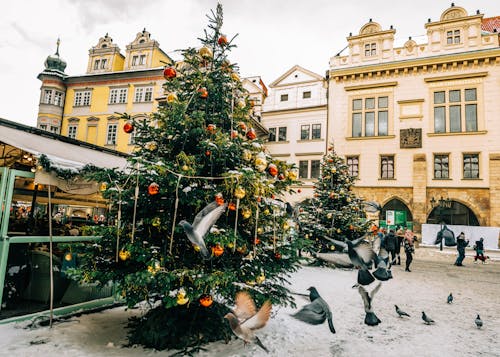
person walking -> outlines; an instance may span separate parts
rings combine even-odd
[[[386,235],[385,240],[385,247],[387,251],[390,255],[390,259],[393,264],[395,263],[396,259],[396,252],[397,238],[393,229],[390,229],[388,234]]]
[[[458,255],[454,265],[459,266],[463,266],[463,264],[462,263],[465,257],[465,248],[469,245],[469,241],[465,239],[465,235],[462,231],[457,238],[457,247]]]
[[[476,252],[474,259],[474,263],[478,263],[477,262],[478,259],[482,261],[483,264],[486,264],[486,259],[484,255],[484,238],[481,237],[480,240],[476,241],[474,247],[474,248]]]
[[[404,236],[405,232],[403,228],[400,225],[396,231],[397,243],[396,241],[395,254],[396,252],[397,262],[393,265],[401,265],[401,257],[400,255],[401,251],[401,247],[403,244]]]
[[[414,238],[413,231],[412,233],[410,229],[405,232],[404,238],[403,245],[406,256],[405,266],[405,271],[410,272],[411,272],[410,267],[410,265],[413,259],[413,253],[415,252],[414,243]]]

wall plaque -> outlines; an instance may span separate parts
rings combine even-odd
[[[421,148],[422,146],[422,129],[420,128],[411,128],[407,129],[401,129],[400,132],[400,148]]]

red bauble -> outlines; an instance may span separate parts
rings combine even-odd
[[[176,68],[170,67],[166,67],[163,72],[163,74],[166,79],[172,79],[176,77],[177,73],[175,69]]]
[[[149,195],[155,195],[159,193],[159,186],[158,184],[153,182],[148,187],[148,191]]]
[[[205,87],[201,87],[203,88],[198,89],[198,91],[200,98],[205,99],[207,98],[209,94],[208,95],[208,91]]]
[[[209,133],[214,133],[216,129],[216,125],[214,124],[208,124],[207,127],[207,131],[211,132]]]
[[[276,176],[278,173],[278,169],[276,165],[274,164],[269,164],[268,169],[269,174],[272,176]]]
[[[257,236],[254,240],[254,244],[256,245],[261,243],[261,241]]]
[[[279,180],[284,180],[285,178],[286,177],[282,174],[281,173],[278,177]]]
[[[205,154],[206,156],[210,156],[211,155],[211,151],[210,150],[206,150]]]
[[[218,40],[218,44],[221,46],[223,46],[227,45],[228,41],[226,36],[225,35],[221,35]]]
[[[276,252],[275,255],[274,255],[277,260],[280,260],[281,258],[281,254],[278,252]]]
[[[224,204],[224,199],[222,194],[221,193],[217,193],[215,196],[215,200],[217,204],[218,205],[220,206]]]
[[[132,122],[129,121],[125,123],[123,128],[124,132],[129,134],[133,132],[134,130],[134,126]]]
[[[300,189],[298,189],[297,192],[300,193],[303,191]]]
[[[246,137],[251,140],[254,140],[257,136],[255,130],[252,128],[250,128],[246,133]]]

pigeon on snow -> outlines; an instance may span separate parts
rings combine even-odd
[[[447,303],[450,304],[453,302],[453,296],[451,292],[447,298]]]
[[[378,284],[369,294],[362,285],[357,284],[352,287],[358,287],[358,291],[360,294],[363,300],[365,312],[366,313],[364,323],[370,326],[375,326],[382,322],[376,315],[373,311],[372,305],[373,297],[377,293],[381,286],[381,283]]]
[[[481,319],[479,314],[477,314],[477,316],[475,320],[475,325],[476,323],[477,328],[481,328],[483,325],[483,323]]]
[[[310,292],[309,296],[311,303],[304,306],[296,313],[291,316],[306,323],[314,325],[322,324],[326,319],[328,322],[329,328],[332,333],[336,333],[333,323],[332,318],[332,314],[328,305],[323,298],[322,299],[315,287],[309,287],[308,289]]]
[[[405,316],[410,317],[410,315],[402,310],[396,305],[394,305],[397,313],[400,316],[398,317],[402,317]]]
[[[427,325],[434,324],[435,322],[435,321],[428,317],[425,313],[425,312],[422,311],[422,319]]]
[[[269,319],[272,306],[269,300],[265,301],[257,313],[255,304],[248,292],[241,291],[236,294],[236,307],[233,312],[228,313],[223,317],[228,320],[231,329],[235,335],[243,340],[245,344],[248,343],[254,343],[256,344],[267,352],[269,352],[267,348],[262,343],[258,337],[254,333],[254,331],[264,327]]]
[[[212,225],[216,222],[227,207],[227,203],[219,205],[214,201],[202,209],[195,217],[192,225],[183,219],[178,224],[183,227],[188,238],[194,246],[199,248],[203,259],[209,259],[211,255],[206,246],[204,240],[204,238]]]

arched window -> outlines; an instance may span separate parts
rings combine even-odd
[[[394,198],[387,202],[382,208],[379,219],[384,220],[386,220],[386,212],[389,211],[402,211],[406,213],[406,222],[412,222],[413,220],[412,214],[410,210],[406,204],[402,201],[396,198]]]
[[[459,225],[480,226],[479,222],[476,216],[472,210],[465,205],[461,203],[456,201],[452,201],[450,208],[442,207],[438,205],[432,210],[427,219],[427,223],[432,224],[439,224],[442,222],[446,224],[453,225]]]

